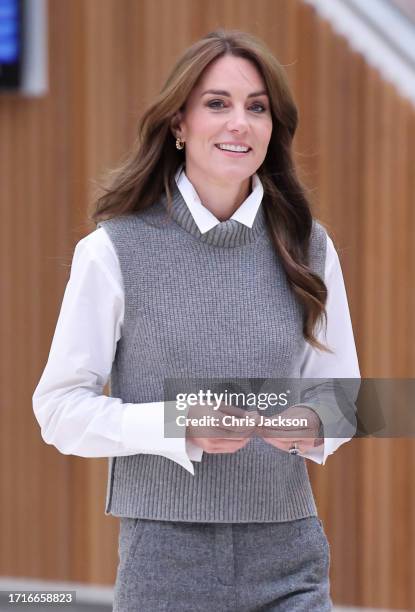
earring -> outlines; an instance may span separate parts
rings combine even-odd
[[[182,150],[184,147],[184,141],[180,141],[182,140],[178,137],[176,140],[176,147],[178,150]]]

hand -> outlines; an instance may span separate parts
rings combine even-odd
[[[281,417],[290,419],[299,418],[307,419],[307,427],[276,427],[262,425],[257,427],[255,433],[264,439],[264,441],[284,451],[288,451],[295,441],[300,452],[305,452],[324,443],[324,438],[319,437],[319,432],[321,424],[321,420],[315,411],[310,408],[301,405],[289,407],[280,414]],[[267,436],[267,433],[272,434],[272,436]]]
[[[199,422],[202,416],[211,417],[212,425],[203,426],[198,424],[188,424],[186,430],[186,437],[191,438],[192,442],[203,449],[206,453],[232,453],[237,451],[247,445],[256,428],[260,415],[255,411],[250,412],[234,406],[229,406],[222,402],[218,409],[214,410],[212,406],[198,404],[189,408],[187,418],[196,418]],[[228,414],[228,423],[222,419]],[[234,417],[231,424],[230,422],[232,415]]]

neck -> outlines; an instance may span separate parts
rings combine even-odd
[[[235,183],[219,183],[209,179],[198,177],[196,173],[186,171],[186,174],[196,191],[203,205],[220,221],[227,221],[245,200],[251,191],[251,178],[249,177],[239,184]]]

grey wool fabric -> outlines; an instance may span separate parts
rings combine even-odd
[[[120,518],[119,553],[120,560],[114,591],[114,612],[294,612],[329,612],[333,609],[329,591],[330,548],[321,521],[316,517],[309,517],[293,522],[240,524],[157,521]]]
[[[131,403],[164,401],[164,382],[166,378],[192,377],[211,378],[266,378],[299,377],[304,341],[302,330],[302,309],[289,285],[268,233],[264,210],[261,204],[251,229],[232,218],[201,234],[178,188],[174,186],[172,219],[167,216],[165,196],[145,211],[100,222],[108,233],[119,259],[125,292],[125,314],[122,336],[118,342],[110,379],[110,395]],[[244,448],[234,453],[203,453],[201,462],[194,462],[194,476],[176,462],[160,455],[142,454],[110,458],[105,513],[123,517],[159,520],[203,522],[281,522],[317,515],[316,508],[304,459],[279,450],[255,435]],[[310,266],[323,278],[326,253],[326,234],[321,225],[314,220],[310,252]]]

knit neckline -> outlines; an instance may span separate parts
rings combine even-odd
[[[234,247],[246,245],[255,241],[266,230],[267,226],[263,205],[261,202],[251,228],[234,219],[219,222],[216,226],[204,233],[200,231],[181,193],[175,183],[172,194],[173,204],[171,212],[172,219],[183,229],[193,236],[201,241],[214,246],[223,247]],[[162,200],[165,208],[167,209],[167,199],[165,195]]]

